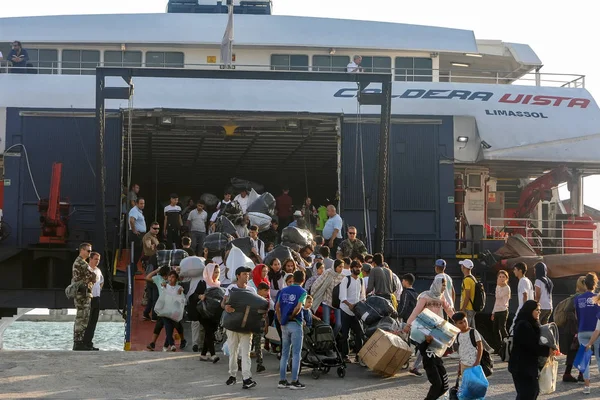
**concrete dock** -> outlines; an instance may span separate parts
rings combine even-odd
[[[216,364],[200,362],[197,354],[186,352],[167,353],[159,352],[129,352],[1,351],[0,356],[0,399],[142,399],[200,399],[219,400],[239,398],[252,399],[407,399],[414,400],[423,399],[429,387],[426,377],[416,377],[404,371],[391,378],[383,378],[355,364],[349,365],[345,379],[338,378],[334,370],[316,380],[312,379],[309,370],[303,370],[300,379],[307,386],[303,392],[277,388],[278,376],[278,360],[273,354],[265,355],[266,372],[253,375],[259,386],[249,390],[242,390],[240,375],[236,385],[226,387],[225,382],[228,376],[227,358],[221,355],[222,359]],[[515,399],[515,394],[510,375],[506,369],[508,365],[497,360],[495,371],[490,378],[490,388],[485,399],[492,400]],[[600,399],[598,372],[594,362],[592,373],[592,395],[582,395],[583,384],[563,384],[559,380],[556,393],[541,397],[545,399]],[[456,378],[456,360],[444,359],[452,385]],[[564,369],[562,356],[559,371],[559,377]],[[257,368],[253,360],[253,371]]]

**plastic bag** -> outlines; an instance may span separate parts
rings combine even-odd
[[[237,235],[237,232],[234,225],[233,224],[227,217],[222,215],[223,216],[218,217],[216,221],[216,231],[218,232],[225,233],[229,235]]]
[[[259,194],[253,189],[252,188],[248,194],[248,205],[251,204],[259,198]]]
[[[292,258],[292,254],[289,247],[282,245],[278,245],[270,252],[265,256],[264,260],[264,264],[269,265],[274,258],[278,258],[282,264],[287,259]]]
[[[377,313],[383,317],[390,316],[393,318],[397,318],[397,313],[395,309],[390,301],[382,297],[378,296],[370,296],[364,301],[369,305],[377,311]]]
[[[252,189],[256,191],[257,192],[263,192],[264,190],[264,185],[251,181],[239,178],[233,177],[235,178],[231,178],[230,183],[231,181],[231,186],[238,191],[244,189],[248,190]]]
[[[364,322],[367,326],[375,325],[383,318],[377,311],[377,310],[370,305],[365,302],[367,301],[359,301],[354,307],[353,311],[358,318]]]
[[[168,318],[176,322],[183,320],[185,305],[185,296],[163,289],[160,292],[159,297],[154,308],[154,310],[158,316]]]
[[[229,293],[227,304],[234,308],[235,311],[230,313],[227,312],[223,313],[222,324],[224,328],[235,332],[248,333],[261,333],[261,329],[263,324],[263,316],[268,312],[269,302],[265,299],[257,295],[256,293],[246,289],[232,288]]]
[[[466,369],[463,374],[462,384],[459,389],[458,395],[459,399],[464,400],[484,399],[486,395],[489,384],[481,366],[477,366]]]
[[[241,238],[235,239],[228,243],[227,248],[227,250],[231,249],[234,246],[241,250],[248,258],[251,254],[252,245],[251,240],[249,237],[244,237],[246,238]]]
[[[219,232],[207,235],[204,241],[204,247],[208,249],[209,251],[214,252],[225,251],[228,243],[232,240],[232,236],[226,233]]]
[[[250,212],[249,211],[248,216],[250,220],[250,224],[258,226],[259,230],[259,232],[263,232],[269,229],[271,225],[271,217],[268,215],[256,212]]]
[[[540,394],[549,394],[555,392],[556,388],[557,375],[558,371],[558,361],[553,357],[549,357],[545,365],[540,374],[539,379]]]
[[[245,255],[242,250],[234,245],[232,245],[228,255],[225,263],[229,270],[234,271],[238,268],[243,266],[251,268],[254,268],[255,265],[252,260]]]
[[[292,227],[288,226],[282,230],[282,242],[286,242],[295,243],[303,247],[312,244],[313,238],[311,233],[307,230],[301,229],[296,227]]]
[[[577,369],[581,372],[585,371],[589,366],[591,361],[592,355],[592,350],[590,349],[586,351],[584,345],[580,345],[580,346],[573,363],[573,367]]]
[[[222,350],[224,355],[229,357],[230,355],[229,347],[228,342],[227,340],[222,346]]]
[[[258,199],[249,205],[246,212],[256,212],[272,216],[274,215],[275,203],[275,199],[271,193],[267,192],[260,195]]]
[[[202,319],[206,319],[218,322],[222,315],[223,310],[221,306],[222,301],[225,293],[225,289],[218,287],[211,287],[206,290],[204,300],[198,302],[197,307],[196,307],[199,314]]]
[[[206,207],[211,209],[215,208],[219,201],[218,197],[214,195],[209,193],[206,193],[201,195],[200,200],[203,200],[206,206]]]
[[[225,206],[221,213],[222,216],[224,216],[231,221],[234,222],[239,218],[243,216],[243,212],[240,205],[237,201],[231,201],[230,203]]]
[[[285,241],[281,243],[283,244],[282,245],[287,247],[291,250],[297,252],[302,248],[299,244]]]
[[[180,270],[179,274],[181,278],[192,278],[201,277],[203,273],[205,266],[204,262],[200,257],[194,256],[184,258],[179,264]]]

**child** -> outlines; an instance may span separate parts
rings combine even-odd
[[[415,279],[413,274],[408,273],[403,276],[402,277],[401,281],[403,289],[404,289],[400,297],[398,308],[398,314],[401,319],[405,322],[407,321],[414,309],[417,303],[417,299],[418,295],[414,289],[413,286]]]
[[[263,356],[261,346],[261,339],[264,333],[265,335],[268,329],[267,325],[266,314],[264,314],[262,322],[262,330],[261,334],[253,334],[252,347],[257,359],[257,367],[256,372],[258,373],[262,372],[266,370],[263,363]],[[257,287],[257,291],[258,295],[268,300],[269,302],[269,309],[273,308],[273,300],[269,299],[270,286],[265,282],[260,282]]]
[[[302,313],[303,313],[303,318],[305,322],[305,326],[308,328],[312,328],[313,320],[321,321],[320,319],[313,314],[312,309],[313,302],[313,298],[311,295],[307,295]]]
[[[452,317],[452,319],[461,332],[459,333],[457,338],[458,350],[460,361],[459,365],[458,376],[461,377],[463,372],[470,368],[480,365],[481,360],[484,348],[482,338],[478,331],[473,328],[473,335],[476,346],[473,345],[471,338],[471,328],[469,326],[466,314],[463,312],[457,312]]]
[[[449,388],[448,381],[448,375],[443,363],[443,360],[433,352],[428,350],[428,348],[433,339],[429,334],[419,346],[419,351],[423,358],[423,365],[428,379],[431,384],[431,386],[424,400],[435,400],[443,396]]]
[[[176,324],[178,324],[178,321],[174,321],[167,317],[162,317],[166,333],[166,338],[165,347],[169,347],[171,351],[176,351],[176,349],[173,337],[173,332]],[[168,283],[166,284],[163,283],[164,290],[168,292],[175,293],[181,296],[183,295],[183,288],[178,283],[179,276],[177,272],[171,271],[168,276]]]
[[[305,283],[305,288],[310,294],[310,289],[319,276],[321,276],[325,270],[324,264],[320,261],[315,263],[313,269],[316,273],[308,279]]]
[[[162,288],[166,287],[171,268],[168,266],[163,266],[153,271],[145,277],[146,281],[154,283],[158,289],[159,293]],[[156,322],[151,343],[146,346],[147,350],[151,351],[155,351],[155,344],[158,338],[158,337],[164,326],[164,321],[162,318],[158,318]],[[176,322],[175,327],[181,338],[180,345],[180,349],[185,348],[187,343],[184,337],[184,331],[181,322]],[[163,347],[163,351],[176,351],[168,347],[166,339]]]

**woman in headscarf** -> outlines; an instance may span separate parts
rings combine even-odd
[[[313,297],[313,312],[316,312],[319,306],[322,305],[322,319],[325,324],[330,324],[331,318],[331,312],[333,309],[335,318],[334,335],[335,338],[341,329],[341,309],[334,309],[332,306],[332,302],[333,288],[341,282],[345,277],[342,272],[345,263],[341,260],[335,260],[333,268],[325,271],[313,284],[311,290],[311,294]]]
[[[540,391],[539,384],[539,377],[540,369],[538,357],[548,357],[552,350],[547,346],[540,344],[540,325],[539,318],[541,311],[539,304],[534,300],[529,300],[524,303],[516,318],[513,334],[513,345],[511,354],[508,365],[508,370],[512,375],[514,384],[517,394],[516,400],[537,400]]]
[[[269,267],[264,264],[257,264],[254,268],[252,272],[252,279],[248,282],[248,286],[252,287],[256,290],[258,290],[258,285],[262,282],[269,284],[269,281],[267,277],[269,272]]]
[[[543,262],[539,262],[534,267],[536,279],[534,284],[535,288],[535,300],[539,303],[541,308],[540,319],[540,324],[543,325],[547,324],[552,313],[553,307],[552,301],[553,283],[547,276],[547,267]]]
[[[585,280],[585,276],[581,276],[577,279],[576,288],[576,293],[561,302],[556,306],[555,319],[556,320],[560,312],[564,313],[564,324],[559,327],[559,341],[561,352],[566,352],[565,371],[562,378],[563,382],[575,383],[584,381],[581,370],[577,379],[571,375],[574,360],[579,348],[579,343],[577,339],[578,325],[574,302],[575,297],[586,292]],[[564,309],[562,306],[564,301]]]
[[[404,328],[404,333],[410,333],[412,323],[424,309],[428,309],[444,319],[443,310],[450,317],[454,316],[455,311],[446,300],[443,294],[446,289],[446,281],[443,275],[438,275],[431,284],[430,290],[424,292],[419,295],[417,299],[417,303],[413,311],[408,319]],[[420,377],[422,374],[419,369],[422,359],[421,353],[418,353],[412,368],[409,372]]]
[[[199,318],[200,322],[205,329],[204,342],[201,350],[200,361],[211,361],[215,363],[219,361],[219,357],[216,354],[214,342],[215,340],[214,334],[218,327],[219,322],[211,319],[202,318],[200,315]],[[220,272],[219,266],[215,263],[208,263],[203,272],[203,280],[199,282],[193,296],[197,296],[199,301],[203,301],[208,290],[215,288],[214,290],[223,290],[220,288],[221,284],[219,280]]]
[[[434,280],[429,290],[422,293],[418,296],[416,305],[407,322],[405,329],[410,329],[411,325],[420,313],[426,308],[433,312],[442,318],[444,318],[443,311],[445,311],[448,317],[452,317],[455,311],[445,299],[443,294],[446,289],[446,281],[443,276],[437,276]]]

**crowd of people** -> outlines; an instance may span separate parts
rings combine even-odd
[[[523,263],[516,263],[511,271],[517,279],[517,311],[512,326],[508,327],[509,305],[511,294],[508,270],[498,271],[491,321],[493,336],[488,338],[492,347],[477,329],[476,316],[485,308],[486,298],[482,285],[473,273],[475,266],[468,258],[459,262],[463,276],[460,284],[446,273],[446,261],[439,258],[432,267],[435,276],[429,289],[419,294],[414,289],[416,278],[413,274],[396,275],[386,263],[382,254],[369,254],[355,227],[348,226],[343,237],[343,220],[333,205],[326,207],[327,221],[323,220],[308,198],[303,206],[294,211],[288,191],[284,190],[278,200],[278,216],[273,218],[269,229],[260,233],[257,226],[245,224],[237,236],[251,238],[253,268],[246,265],[227,265],[228,251],[215,252],[203,247],[202,242],[211,231],[219,209],[209,218],[204,202],[191,203],[182,211],[176,194],[172,194],[170,204],[165,208],[163,226],[154,221],[147,233],[143,215],[144,202],[141,197],[131,195],[130,231],[140,242],[148,281],[145,320],[156,321],[153,340],[147,348],[155,351],[157,337],[164,326],[167,336],[162,351],[176,351],[173,331],[179,332],[181,349],[187,345],[182,324],[156,315],[153,310],[161,290],[169,290],[187,298],[187,319],[191,322],[193,352],[200,352],[200,360],[216,363],[220,360],[215,344],[215,334],[220,328],[219,322],[199,316],[195,306],[205,299],[211,288],[225,288],[221,306],[224,313],[236,311],[228,304],[229,291],[239,289],[252,291],[269,302],[260,334],[226,331],[229,354],[229,375],[226,385],[236,384],[238,370],[242,373],[243,387],[248,389],[258,385],[252,375],[251,352],[256,358],[256,374],[264,372],[263,351],[273,352],[280,357],[279,388],[302,389],[306,386],[298,380],[304,329],[316,323],[331,326],[344,363],[363,363],[358,354],[367,339],[362,320],[354,313],[356,305],[372,295],[388,300],[397,312],[404,333],[409,334],[415,321],[425,309],[455,325],[461,331],[442,358],[429,348],[434,338],[428,335],[422,343],[414,343],[417,354],[408,371],[420,377],[422,366],[432,386],[425,399],[436,399],[460,387],[460,378],[451,389],[444,363],[444,357],[459,358],[458,377],[463,377],[471,369],[488,364],[489,354],[505,354],[509,345],[508,370],[512,375],[518,399],[536,399],[539,394],[540,357],[548,359],[561,352],[567,355],[567,365],[562,378],[564,382],[584,382],[583,393],[590,393],[590,366],[580,369],[578,379],[571,375],[575,356],[580,346],[594,349],[598,361],[600,346],[600,296],[595,293],[598,281],[594,272],[578,280],[577,293],[554,308],[552,301],[554,286],[545,264],[540,262],[534,266],[534,283],[527,277],[528,267]],[[83,244],[73,268],[73,280],[86,282],[87,293],[76,298],[75,349],[90,349],[93,345],[89,336],[84,337],[94,285],[98,282],[94,267],[98,260],[88,244]],[[268,254],[281,239],[281,223],[315,232],[313,243],[292,252],[292,258],[281,260]],[[185,262],[201,262],[204,267],[202,278],[191,284],[178,276],[178,267]],[[561,346],[541,342],[540,338],[552,316],[559,326]],[[232,200],[232,193],[225,193],[222,202],[241,201],[242,210],[247,191]],[[188,221],[189,236],[179,237],[184,221]],[[174,248],[161,257],[159,250],[167,250],[165,241]],[[286,380],[288,369],[292,380]]]

